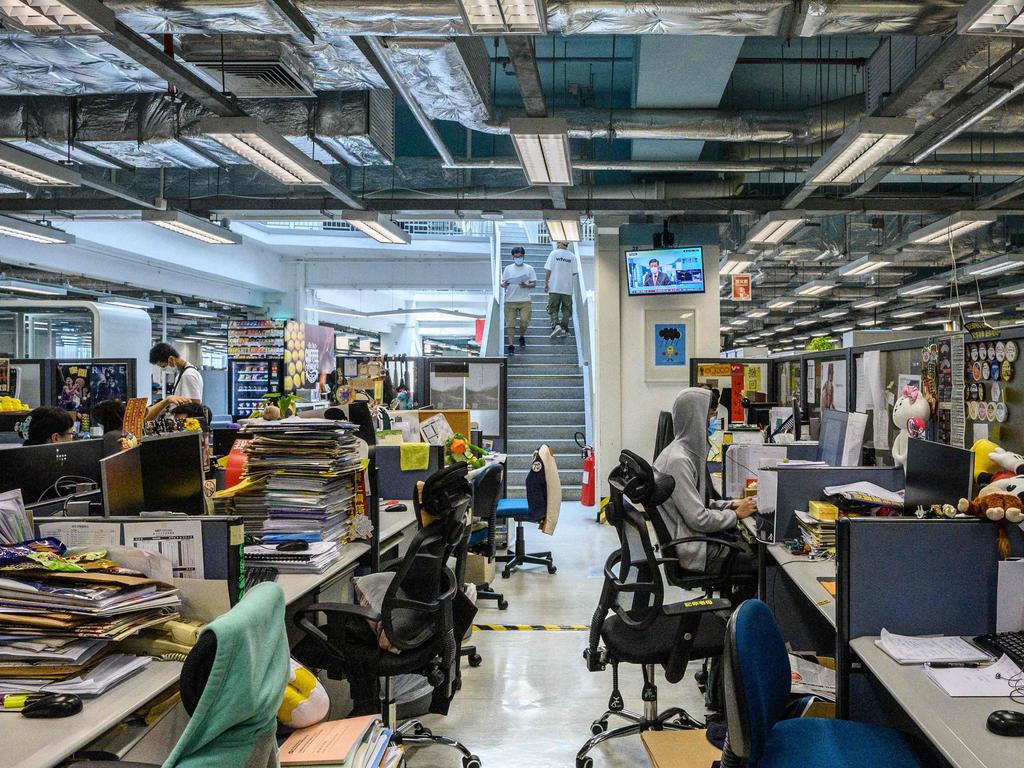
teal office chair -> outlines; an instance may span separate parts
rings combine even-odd
[[[785,719],[791,696],[791,672],[786,647],[777,623],[768,606],[759,600],[747,600],[733,613],[728,625],[725,652],[725,704],[728,732],[722,763],[723,767],[774,768],[921,768],[929,764],[917,752],[909,737],[895,729],[852,721],[817,718]]]

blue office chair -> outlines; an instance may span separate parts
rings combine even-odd
[[[526,549],[524,524],[529,522],[538,524],[542,532],[553,535],[561,504],[562,492],[557,467],[552,453],[545,444],[533,453],[530,470],[526,479],[526,499],[500,499],[496,513],[498,518],[517,522],[514,546],[509,553],[494,557],[497,562],[505,563],[501,576],[507,579],[522,566],[528,564],[545,566],[549,574],[555,574],[557,570],[550,551],[528,553]]]
[[[747,600],[733,613],[728,625],[725,652],[725,702],[728,730],[722,765],[752,768],[923,768],[928,763],[919,756],[908,736],[895,729],[852,721],[817,718],[785,718],[791,695],[791,670],[785,644],[777,623],[768,606],[759,600]]]

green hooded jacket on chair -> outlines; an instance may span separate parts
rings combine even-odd
[[[284,615],[284,597],[280,586],[270,582],[257,585],[232,609],[209,624],[202,634],[213,633],[216,639],[216,651],[208,679],[189,722],[174,748],[162,768],[266,768],[278,765],[276,739],[276,714],[281,704],[289,676],[289,654]]]

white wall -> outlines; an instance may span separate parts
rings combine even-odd
[[[620,243],[619,226],[625,222],[619,217],[609,217],[597,221],[598,232],[595,261],[596,371],[595,427],[597,448],[597,473],[600,495],[607,495],[607,476],[624,447],[648,458],[652,455],[659,411],[669,410],[677,391],[689,385],[689,378],[679,382],[644,382],[644,310],[649,309],[696,309],[696,338],[686,346],[688,358],[718,356],[720,345],[720,299],[717,291],[719,252],[718,245],[676,237],[677,245],[704,245],[707,292],[703,294],[650,297],[629,297],[626,291],[624,257],[626,246]]]

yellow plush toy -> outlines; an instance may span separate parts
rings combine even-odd
[[[330,702],[326,690],[313,673],[291,658],[290,662],[291,672],[289,682],[285,690],[283,701],[277,713],[277,719],[281,725],[295,729],[309,727],[327,718]]]
[[[971,449],[975,456],[974,463],[974,478],[977,482],[979,476],[983,473],[987,473],[991,475],[1003,470],[990,456],[992,453],[999,451],[999,446],[990,440],[986,439],[982,439],[975,442]]]

